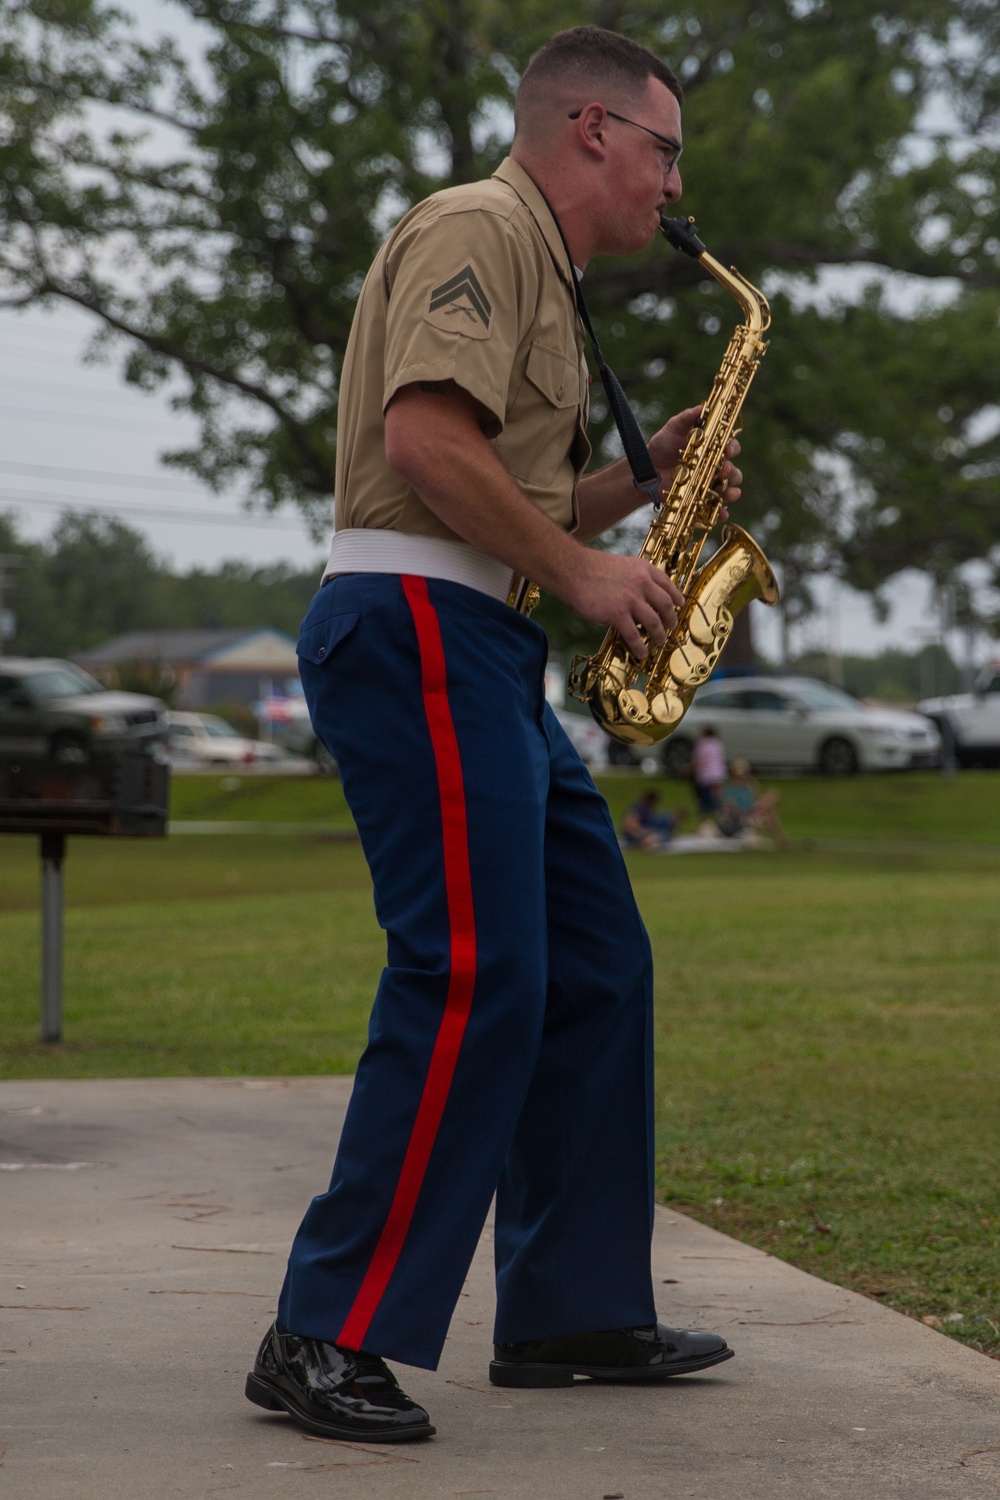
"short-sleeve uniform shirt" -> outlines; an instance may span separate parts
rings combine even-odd
[[[559,230],[538,188],[517,164],[507,159],[490,180],[438,192],[409,212],[390,235],[370,270],[359,299],[343,368],[339,403],[336,493],[336,529],[373,528],[454,539],[454,535],[385,461],[384,413],[395,392],[421,381],[453,381],[480,403],[482,430],[501,462],[527,497],[560,526],[569,531],[577,526],[576,483],[591,453],[586,434],[589,382],[569,263]]]

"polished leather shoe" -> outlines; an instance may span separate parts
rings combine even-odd
[[[285,1411],[300,1425],[316,1435],[337,1439],[376,1442],[402,1441],[429,1437],[435,1433],[426,1411],[407,1397],[381,1358],[290,1333],[275,1322],[264,1337],[252,1372],[247,1376],[245,1393],[249,1400],[268,1411]]]
[[[534,1341],[495,1345],[489,1376],[491,1384],[508,1387],[552,1387],[572,1385],[578,1375],[596,1381],[654,1381],[677,1375],[697,1373],[733,1357],[734,1352],[721,1337],[711,1333],[676,1330],[660,1325],[560,1336]]]

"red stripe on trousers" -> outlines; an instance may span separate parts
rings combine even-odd
[[[423,699],[436,766],[442,822],[444,875],[450,936],[450,973],[446,1003],[417,1112],[390,1210],[359,1291],[336,1342],[359,1350],[397,1263],[411,1223],[450,1090],[471,1005],[476,973],[476,941],[462,767],[447,694],[445,657],[438,618],[423,577],[403,575],[402,586],[413,617],[420,655]]]

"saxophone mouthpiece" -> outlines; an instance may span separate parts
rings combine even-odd
[[[706,247],[698,237],[694,218],[670,218],[660,215],[660,230],[674,247],[696,260],[706,251]]]

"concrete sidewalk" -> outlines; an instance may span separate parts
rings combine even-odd
[[[280,1500],[336,1494],[354,1500],[468,1496],[522,1497],[526,1500],[657,1500],[907,1496],[907,1500],[1000,1496],[1000,1365],[866,1299],[824,1283],[673,1212],[659,1211],[653,1255],[661,1314],[669,1324],[717,1329],[736,1347],[738,1357],[711,1374],[650,1388],[578,1387],[561,1391],[495,1391],[486,1380],[493,1301],[490,1235],[486,1232],[457,1311],[440,1372],[401,1371],[405,1389],[430,1409],[439,1436],[423,1445],[366,1448],[317,1441],[247,1403],[241,1391],[258,1339],[271,1320],[289,1239],[311,1195],[324,1187],[351,1083],[346,1079],[3,1082],[0,1096],[0,1494],[19,1500],[193,1500],[215,1495]]]

